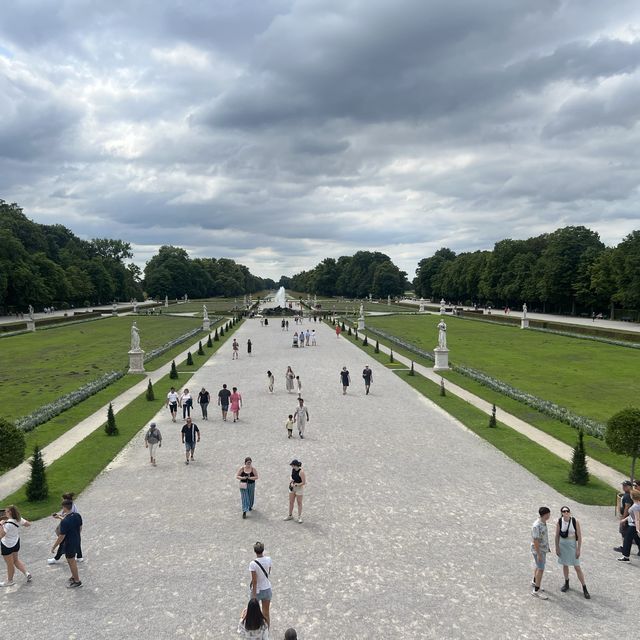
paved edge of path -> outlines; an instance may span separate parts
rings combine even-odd
[[[103,425],[106,421],[106,414],[111,403],[116,415],[125,408],[147,389],[149,379],[154,384],[168,374],[165,369],[166,363],[154,371],[145,373],[145,377],[136,384],[111,400],[42,449],[43,458],[46,465],[50,465],[68,452],[80,442]],[[0,501],[21,488],[29,480],[31,456],[19,465],[0,476]],[[178,360],[186,359],[188,352],[194,352],[202,338],[171,359]],[[226,324],[232,318],[226,318],[222,324]]]
[[[543,447],[567,462],[571,462],[573,454],[573,448],[534,426],[507,412],[497,409],[497,418],[506,425]],[[587,461],[590,473],[616,489],[620,488],[622,481],[628,478],[616,470],[588,456]],[[488,415],[492,413],[492,404],[448,380],[447,381],[447,390]],[[432,369],[413,361],[415,371],[428,379],[439,384],[442,377]],[[367,335],[368,342],[378,340],[380,352],[389,354],[391,349],[381,343],[379,337],[367,332],[366,328],[358,331],[358,335],[363,337]],[[412,360],[404,356],[394,352],[394,359],[410,368]]]

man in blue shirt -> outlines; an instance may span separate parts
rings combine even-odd
[[[61,545],[64,545],[64,552],[72,575],[66,588],[76,588],[83,585],[79,578],[76,556],[80,553],[81,545],[81,531],[83,522],[80,514],[76,512],[72,512],[73,500],[64,500],[61,505],[62,507],[63,517],[60,524],[60,533],[52,549],[52,553],[55,553],[56,548]]]

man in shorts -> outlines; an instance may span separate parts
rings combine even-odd
[[[176,391],[175,387],[171,387],[170,391],[167,395],[166,406],[170,408],[170,410],[172,417],[172,421],[176,423],[176,419],[179,401],[179,396]]]
[[[194,462],[194,454],[196,443],[200,441],[200,434],[198,426],[192,422],[191,417],[187,417],[185,425],[182,427],[181,434],[182,442],[185,447],[186,462],[184,463],[188,465],[190,461]]]
[[[370,391],[370,387],[372,380],[372,371],[367,364],[362,373],[363,380],[364,380],[366,395],[368,395]]]
[[[62,508],[62,519],[59,526],[60,533],[51,551],[55,555],[56,548],[60,545],[64,543],[64,553],[71,572],[71,576],[68,581],[67,588],[74,588],[81,587],[82,583],[79,578],[77,562],[77,555],[81,553],[81,531],[83,523],[82,519],[79,513],[72,511],[73,507],[73,500],[63,500],[61,504]]]
[[[547,553],[550,551],[547,523],[550,517],[550,509],[547,507],[540,507],[539,512],[539,518],[533,523],[531,549],[535,566],[532,584],[532,590],[531,595],[540,599],[547,600],[549,599],[541,588],[541,582],[545,567]]]
[[[226,384],[223,384],[223,388],[219,391],[218,396],[218,404],[221,408],[222,412],[222,417],[223,421],[227,421],[227,413],[228,411],[231,393],[228,389]]]
[[[250,598],[255,598],[260,602],[263,615],[268,625],[270,622],[270,602],[272,598],[272,586],[270,580],[270,573],[272,566],[272,561],[270,557],[263,555],[264,549],[264,544],[260,542],[256,542],[253,548],[257,558],[249,563],[249,568],[251,579],[250,594]]]

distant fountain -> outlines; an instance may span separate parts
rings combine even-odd
[[[285,289],[284,287],[280,287],[278,291],[275,295],[275,301],[278,306],[282,308],[286,308],[286,298]]]

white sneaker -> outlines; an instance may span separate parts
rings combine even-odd
[[[303,521],[302,517],[298,517],[298,523],[302,523]]]
[[[289,515],[282,520],[287,521],[289,521],[293,519],[293,516],[291,515]]]
[[[26,581],[28,583],[32,581],[32,576],[28,571],[25,575]]]
[[[84,562],[84,558],[82,557],[78,558],[76,558],[76,560],[79,564],[80,563]]]
[[[51,565],[59,563],[58,562],[58,560],[54,557],[47,559],[47,564]]]
[[[549,599],[547,595],[542,591],[535,591],[535,590],[531,592],[531,595],[538,598],[542,600],[547,600]]]
[[[12,579],[12,581],[6,581],[0,582],[0,587],[10,587],[15,585],[15,583]]]

